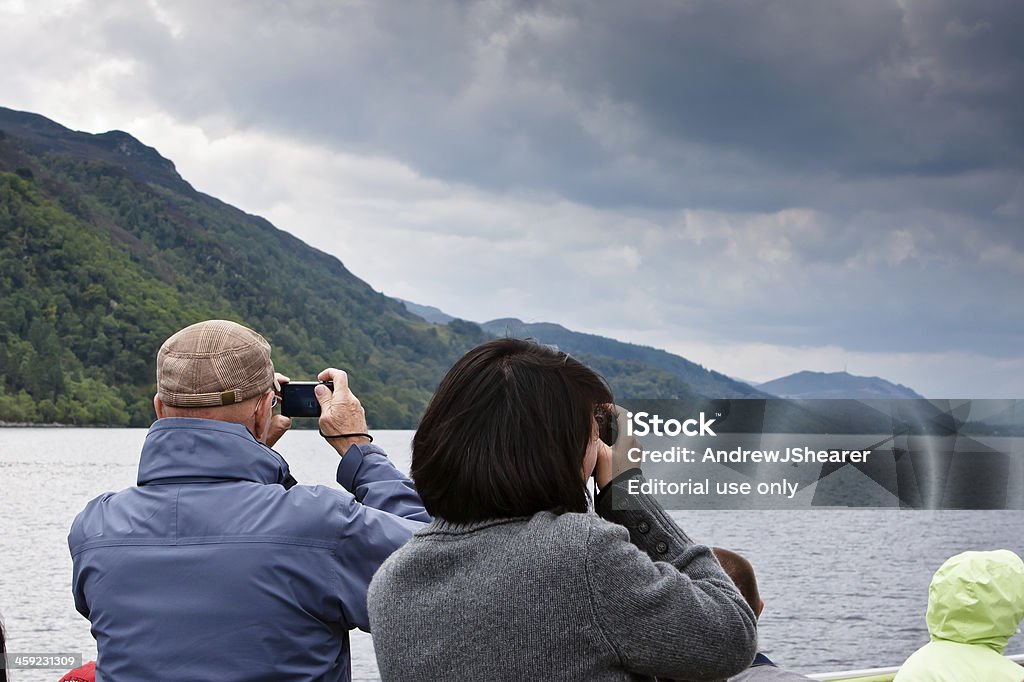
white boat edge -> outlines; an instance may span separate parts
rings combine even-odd
[[[875,677],[887,675],[893,675],[899,670],[900,666],[890,667],[878,668],[833,672],[808,674],[807,677],[824,682],[830,681],[835,682],[842,680],[846,680],[853,682],[859,679],[869,679]],[[1006,656],[1007,658],[1019,664],[1024,665],[1024,653]]]

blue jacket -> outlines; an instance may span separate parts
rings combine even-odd
[[[350,672],[348,629],[369,629],[366,596],[371,577],[383,561],[429,518],[411,484],[375,445],[352,446],[342,459],[336,477],[345,490],[316,486],[285,487],[290,479],[287,463],[278,453],[255,440],[244,426],[205,419],[166,418],[152,424],[142,450],[137,487],[98,496],[76,517],[68,538],[74,566],[72,586],[77,610],[89,619],[98,648],[97,680],[349,680]]]

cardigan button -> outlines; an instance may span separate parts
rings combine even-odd
[[[645,521],[641,521],[637,527],[638,532],[644,534],[648,533],[650,529],[650,525]]]
[[[658,553],[663,554],[668,551],[668,544],[662,541],[657,543],[655,549]]]

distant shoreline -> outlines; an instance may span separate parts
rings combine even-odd
[[[148,429],[150,425],[144,426],[131,426],[111,424],[75,424],[53,423],[9,422],[0,420],[0,429],[5,428],[78,428],[101,429],[107,428],[130,429]],[[309,420],[310,424],[303,424],[293,425],[290,430],[295,431],[315,430],[317,426],[316,420]],[[393,430],[391,429],[378,429],[381,430]]]
[[[18,422],[10,422],[0,421],[0,428],[112,428],[112,425],[85,425],[54,423],[40,423]]]

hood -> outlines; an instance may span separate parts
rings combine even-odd
[[[156,421],[150,428],[143,447],[139,464],[138,485],[229,480],[244,480],[267,484],[278,483],[285,484],[290,478],[288,466],[283,457],[267,446],[257,441],[243,425],[212,420],[191,418],[165,418]]]
[[[927,617],[927,624],[932,640],[942,640],[986,646],[1001,654],[1007,645],[1009,638],[1015,634],[1024,615],[1024,561],[1008,549],[983,552],[965,552],[948,559],[936,572],[930,584]]]

